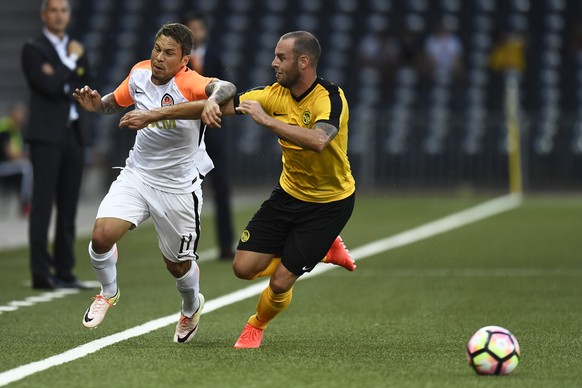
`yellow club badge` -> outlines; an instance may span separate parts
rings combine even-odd
[[[309,126],[311,122],[311,115],[310,111],[304,111],[302,117],[302,121],[304,125]]]

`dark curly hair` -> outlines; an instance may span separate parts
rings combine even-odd
[[[193,36],[191,30],[186,26],[182,24],[178,23],[166,23],[160,28],[156,34],[155,39],[156,40],[162,35],[173,38],[181,47],[182,51],[182,55],[189,55],[192,49],[193,43]]]

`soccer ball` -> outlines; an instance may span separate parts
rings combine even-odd
[[[510,373],[515,369],[519,362],[520,352],[520,347],[514,335],[506,329],[498,326],[487,326],[478,330],[470,339],[467,346],[467,358],[469,363],[478,374],[485,375],[505,375]]]

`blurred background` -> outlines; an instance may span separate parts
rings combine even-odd
[[[350,159],[359,188],[374,190],[433,190],[465,193],[508,190],[506,95],[507,80],[515,80],[518,86],[519,120],[522,148],[523,182],[526,191],[578,191],[582,186],[582,0],[201,0],[103,0],[93,1],[71,0],[73,15],[70,31],[82,39],[97,75],[96,88],[104,94],[112,91],[126,76],[134,63],[149,57],[155,32],[164,22],[179,21],[186,10],[203,10],[210,19],[211,44],[220,46],[228,77],[241,90],[275,81],[270,63],[279,35],[297,29],[311,31],[319,38],[323,51],[318,74],[343,88],[350,104]],[[233,189],[276,184],[280,170],[280,150],[273,135],[246,118],[228,118],[224,137],[229,150],[228,165]],[[26,85],[20,67],[20,51],[24,40],[40,31],[40,0],[19,0],[0,4],[0,113],[5,114],[13,101],[27,101]],[[135,133],[117,127],[119,116],[94,116],[94,134],[88,160],[84,194],[102,196],[115,176],[110,167],[123,165]]]

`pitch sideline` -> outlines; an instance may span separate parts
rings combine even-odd
[[[53,291],[48,291],[38,295],[26,297],[25,299],[9,301],[6,305],[0,305],[0,314],[17,311],[21,308],[34,306],[40,303],[49,302],[70,295],[76,294],[82,292],[78,289],[68,289],[60,288]],[[217,248],[212,248],[199,253],[198,263],[209,261],[215,258],[218,253]],[[100,284],[96,281],[83,281],[84,284],[93,288],[98,289],[100,288]],[[23,284],[27,287],[31,287],[31,282],[26,282]]]
[[[393,236],[372,242],[351,250],[352,255],[359,260],[427,238],[437,235],[518,207],[522,201],[521,195],[509,194],[483,203],[473,207],[428,223]],[[45,370],[86,356],[116,343],[151,332],[176,322],[177,313],[168,316],[156,319],[112,335],[107,336],[72,349],[60,354],[38,361],[34,362],[0,373],[0,386],[4,386]],[[223,307],[260,294],[268,284],[268,280],[264,280],[247,287],[206,302],[203,315]],[[302,276],[299,280],[309,278],[331,270],[336,267],[329,265],[322,265],[316,267],[313,271]]]

